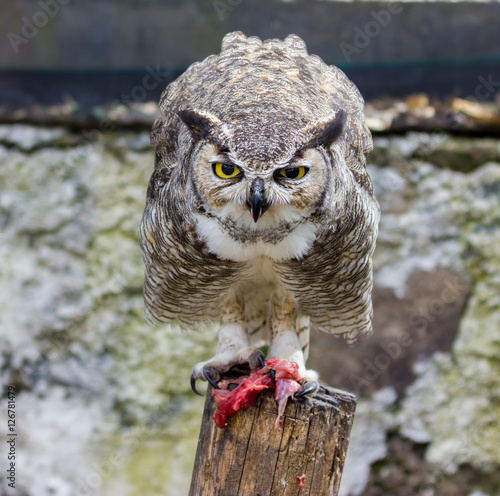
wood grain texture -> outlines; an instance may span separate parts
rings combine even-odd
[[[218,428],[211,418],[217,407],[208,389],[190,491],[189,496],[333,496],[337,495],[346,454],[356,403],[355,396],[335,389],[321,387],[317,395],[311,399],[292,400],[288,402],[281,430],[275,430],[274,425],[277,415],[277,404],[271,391],[262,392],[254,406],[240,412],[228,420],[228,425],[223,429]],[[297,476],[306,474],[303,487],[299,487]]]

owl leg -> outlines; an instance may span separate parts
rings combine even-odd
[[[224,373],[236,365],[247,364],[252,368],[263,367],[265,363],[263,355],[259,350],[250,347],[249,342],[249,338],[244,320],[244,311],[243,304],[235,297],[227,300],[222,306],[222,311],[221,324],[218,333],[218,339],[217,350],[215,356],[209,360],[199,363],[195,365],[191,379],[191,385],[194,392],[198,394],[195,387],[195,379],[206,380],[216,388],[218,387],[216,383],[220,380],[220,374]]]
[[[317,372],[306,368],[305,363],[307,357],[309,342],[309,327],[308,319],[302,316],[297,319],[297,312],[295,303],[292,295],[288,292],[283,290],[277,293],[274,297],[271,306],[271,316],[270,320],[271,338],[271,345],[268,354],[268,359],[276,357],[297,363],[302,381],[302,387],[295,395],[295,397],[315,392],[319,386]]]

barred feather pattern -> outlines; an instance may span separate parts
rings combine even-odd
[[[365,124],[363,99],[354,84],[336,67],[326,65],[318,56],[308,55],[304,42],[293,34],[283,40],[262,40],[235,32],[224,37],[221,53],[194,64],[165,90],[160,101],[161,116],[153,126],[151,140],[156,149],[155,168],[150,181],[145,209],[139,232],[145,263],[145,302],[147,319],[154,324],[174,320],[187,327],[208,319],[218,320],[222,302],[230,295],[243,298],[255,277],[254,260],[229,259],[216,253],[200,230],[200,219],[212,220],[241,247],[262,240],[270,246],[277,246],[295,232],[300,223],[308,222],[314,231],[314,241],[305,253],[283,258],[272,256],[266,268],[274,273],[273,285],[287,290],[293,295],[300,315],[309,317],[311,328],[346,336],[350,342],[372,330],[372,259],[379,219],[379,207],[373,195],[371,181],[366,171],[366,155],[372,148],[371,134]],[[337,140],[327,146],[317,145],[318,156],[329,163],[324,180],[309,191],[295,192],[294,212],[304,212],[300,222],[277,222],[276,226],[260,230],[237,224],[237,218],[220,219],[221,198],[204,189],[196,177],[196,163],[207,142],[230,152],[254,174],[264,174],[309,143],[313,143],[318,129],[341,113],[346,116],[343,131]],[[256,291],[248,318],[256,329],[265,326],[272,287],[267,291]],[[193,109],[210,124],[210,130],[200,139],[197,126],[190,128],[179,118],[178,111]]]

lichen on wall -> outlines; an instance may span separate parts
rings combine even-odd
[[[409,275],[418,267],[431,271],[439,267],[467,274],[472,279],[472,289],[458,327],[458,331],[450,351],[425,354],[414,368],[418,378],[405,391],[393,413],[393,422],[385,431],[386,443],[394,435],[410,440],[420,453],[427,472],[411,487],[422,494],[437,495],[451,494],[464,495],[474,492],[491,495],[500,494],[500,356],[500,211],[500,163],[488,162],[467,173],[438,168],[431,163],[411,158],[412,146],[393,147],[390,154],[395,155],[394,148],[400,151],[399,165],[392,163],[400,172],[372,167],[372,174],[383,210],[380,235],[375,261],[377,282],[393,289],[401,298],[404,294]],[[391,481],[391,453],[378,464],[377,472],[364,479],[364,490],[352,490],[343,485],[344,494],[378,495],[380,480]],[[388,202],[395,194],[402,196],[402,189],[388,186],[387,177],[402,186],[408,202],[395,213]],[[368,407],[363,400],[363,409],[356,418],[352,442],[356,443],[356,422],[369,425],[370,419],[363,414]],[[434,315],[440,313],[449,301],[443,296],[433,301]],[[433,316],[429,311],[421,322],[422,332],[427,332]],[[384,137],[384,149],[401,142],[401,137],[391,142]],[[393,485],[392,494],[407,494],[408,486],[400,493]],[[367,402],[377,410],[376,398]],[[363,458],[369,458],[371,453],[364,451]],[[362,463],[360,458],[351,463]]]
[[[421,367],[418,380],[411,388],[402,410],[400,420],[402,433],[411,438],[426,438],[431,443],[426,456],[429,462],[436,467],[450,471],[457,470],[460,465],[468,464],[483,471],[498,471],[500,464],[500,253],[498,249],[500,241],[500,164],[488,163],[469,175],[463,187],[456,191],[456,200],[449,206],[461,224],[460,237],[467,269],[474,279],[474,288],[464,315],[451,353],[437,356]]]
[[[18,392],[18,420],[21,431],[18,452],[23,461],[18,480],[19,492],[35,496],[85,494],[118,494],[111,489],[124,484],[128,489],[120,494],[136,494],[139,487],[148,490],[142,494],[179,495],[178,488],[189,484],[186,474],[191,473],[202,401],[189,392],[189,379],[192,365],[206,356],[215,345],[215,334],[211,328],[200,328],[190,334],[171,326],[152,328],[144,322],[142,297],[143,265],[136,232],[144,204],[146,188],[153,162],[153,152],[135,132],[104,136],[91,144],[63,129],[46,129],[27,126],[0,126],[0,221],[2,226],[0,279],[2,384],[15,384]],[[154,484],[143,460],[154,455],[154,467],[168,463],[157,475]],[[141,434],[135,443],[129,444],[138,428]],[[115,457],[116,447],[121,449],[120,456]]]
[[[23,461],[18,480],[20,496],[120,495],[177,496],[188,493],[204,399],[193,396],[188,384],[192,365],[214,354],[216,329],[209,325],[186,332],[172,326],[153,328],[144,323],[142,298],[143,264],[136,233],[154,160],[146,132],[92,133],[93,139],[61,127],[43,128],[24,125],[1,125],[0,130],[0,328],[0,361],[3,384],[14,384],[18,390],[19,454]],[[494,481],[500,467],[500,250],[500,163],[478,163],[494,151],[489,140],[486,152],[475,152],[476,165],[466,172],[446,166],[445,157],[454,157],[448,136],[411,135],[377,138],[369,168],[383,213],[374,265],[377,290],[389,293],[396,303],[374,309],[385,312],[391,305],[407,312],[408,299],[423,296],[415,293],[415,274],[458,274],[472,280],[456,291],[468,298],[452,344],[438,353],[422,346],[423,334],[440,333],[435,324],[446,300],[440,292],[418,316],[412,337],[420,352],[415,370],[416,382],[396,391],[391,385],[360,401],[355,421],[342,489],[344,495],[407,495],[409,488],[427,495],[500,495]],[[316,353],[313,368],[329,362],[338,340]],[[389,329],[388,340],[402,329]],[[418,291],[435,294],[423,285]],[[432,156],[439,156],[439,164],[432,164]],[[397,473],[399,486],[390,478]],[[411,451],[411,461],[401,460]],[[412,318],[405,313],[398,322]],[[408,476],[406,487],[400,478]]]

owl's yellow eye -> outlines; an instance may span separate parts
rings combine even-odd
[[[291,168],[283,169],[279,172],[280,175],[288,179],[299,179],[303,177],[307,173],[309,169],[303,166],[299,166],[301,167],[295,167]]]
[[[221,178],[232,178],[237,176],[242,173],[237,166],[219,163],[214,163],[216,164],[212,164],[213,170],[216,175]]]

